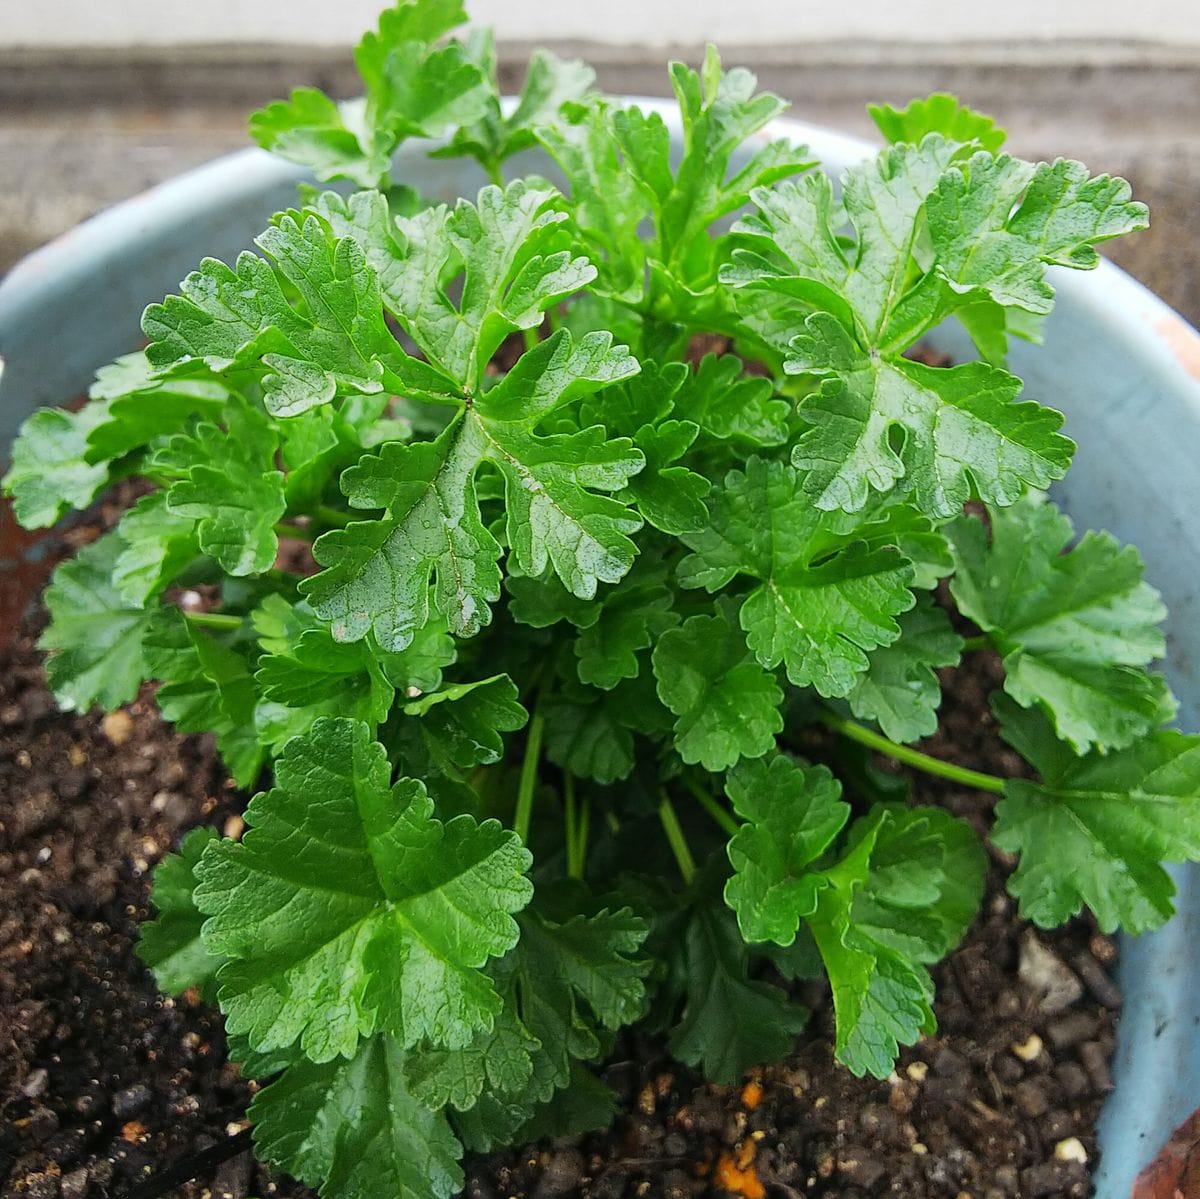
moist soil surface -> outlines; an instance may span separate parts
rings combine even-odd
[[[1093,1126],[1106,1091],[1119,996],[1109,976],[1115,948],[1084,918],[1052,933],[1034,933],[1018,919],[1003,884],[1012,862],[993,852],[984,909],[961,948],[936,970],[938,1032],[905,1053],[891,1079],[855,1079],[831,1061],[832,1012],[827,992],[816,988],[800,996],[815,1013],[791,1060],[750,1075],[741,1087],[714,1088],[671,1060],[660,1043],[628,1033],[602,1072],[624,1111],[611,1130],[467,1161],[468,1199],[580,1195],[600,1199],[738,1193],[746,1199],[901,1196],[905,1199],[1084,1199],[1098,1156]],[[177,736],[157,718],[151,690],[112,716],[59,713],[45,685],[35,640],[42,616],[25,621],[0,666],[0,1199],[117,1196],[175,1162],[223,1144],[241,1129],[252,1087],[227,1060],[220,1017],[193,997],[163,999],[133,951],[139,922],[147,917],[152,866],[193,826],[205,823],[237,836],[245,798],[227,781],[210,739]],[[1003,775],[1018,773],[1022,764],[998,739],[985,699],[1000,680],[996,660],[977,652],[944,677],[943,729],[924,748],[951,761]],[[169,1193],[191,1196],[302,1196],[311,1193],[294,1181],[267,1173],[243,1151]],[[986,827],[992,798],[919,775],[913,794]]]

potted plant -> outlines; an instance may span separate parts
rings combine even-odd
[[[1194,383],[1166,353],[1192,335],[1112,268],[1099,292],[1046,271],[1097,266],[1094,245],[1146,223],[1122,181],[1006,156],[995,124],[944,96],[875,114],[890,146],[878,153],[781,119],[782,104],[709,52],[700,71],[673,64],[674,107],[596,97],[588,69],[539,54],[516,103],[500,103],[489,39],[444,40],[464,17],[457,4],[403,0],[357,48],[365,100],[345,106],[305,88],[252,119],[259,144],[352,191],[305,189],[288,209],[292,169],[254,157],[170,185],[136,240],[131,209],[95,224],[92,245],[53,248],[0,289],[5,398],[52,399],[113,331],[87,311],[88,290],[145,286],[137,267],[180,239],[186,262],[239,245],[267,207],[281,209],[233,266],[209,257],[141,321],[148,347],[104,369],[81,412],[37,411],[16,440],[6,484],[23,524],[44,528],[125,476],[151,485],[115,528],[62,565],[46,593],[48,674],[64,706],[119,708],[153,679],[162,712],[183,731],[212,733],[239,786],[269,785],[249,803],[244,836],[194,831],[161,867],[141,952],[167,990],[205,989],[225,1013],[234,1058],[265,1083],[249,1111],[262,1156],[329,1194],[447,1196],[463,1183],[458,1157],[612,1111],[590,1070],[625,1026],[648,1019],[679,1058],[724,1083],[787,1051],[805,1018],[772,978],[828,977],[838,1061],[853,1074],[889,1077],[901,1048],[934,1031],[929,967],[957,944],[979,908],[987,859],[974,829],[939,806],[910,805],[846,745],[876,750],[956,785],[1003,797],[976,820],[1013,868],[1009,889],[1034,924],[1049,928],[1090,907],[1102,931],[1160,932],[1127,954],[1170,955],[1174,883],[1161,862],[1195,859],[1200,740],[1164,729],[1177,704],[1161,674],[1163,609],[1135,553],[1104,533],[1081,539],[1042,489],[1057,483],[1066,510],[1139,541],[1177,620],[1190,602],[1184,477],[1164,519],[1147,520],[1151,460],[1200,438]],[[938,668],[990,649],[1004,661],[995,718],[1027,765],[1005,778],[911,748],[938,727]],[[1127,1080],[1113,1098],[1105,1166],[1114,1198],[1137,1161],[1134,1133],[1163,1114]],[[1154,1059],[1139,1030],[1154,1009],[1127,972],[1126,1080]],[[52,312],[74,318],[55,378],[21,340]],[[1146,379],[1158,385],[1155,432],[1118,423],[1117,404]],[[1196,710],[1183,622],[1167,665],[1186,721]],[[1068,414],[1076,448],[1006,364]],[[754,1194],[750,1161],[719,1163],[726,1187]],[[918,341],[949,352],[958,366],[912,360]],[[697,335],[719,335],[724,353],[689,358]],[[1198,1098],[1186,1073],[1170,1101],[1172,1113]],[[840,197],[816,162],[846,171]]]

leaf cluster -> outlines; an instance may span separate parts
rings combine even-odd
[[[258,143],[356,191],[306,191],[231,265],[207,259],[142,320],[148,347],[102,370],[81,412],[43,410],[26,422],[4,484],[26,526],[47,526],[122,478],[141,480],[141,495],[116,526],[59,568],[47,592],[46,671],[63,707],[115,709],[153,682],[162,714],[184,732],[212,732],[236,783],[254,790],[239,841],[197,829],[159,869],[141,951],[166,991],[197,987],[219,1004],[243,1070],[267,1081],[249,1109],[260,1154],[299,1178],[347,1199],[447,1197],[462,1185],[462,1151],[607,1123],[614,1104],[591,1068],[637,1020],[719,1082],[786,1053],[807,1017],[787,994],[790,979],[825,975],[833,994],[837,1059],[853,1072],[887,1076],[900,1049],[934,1028],[930,969],[964,937],[982,896],[986,857],[976,831],[834,747],[831,730],[853,728],[876,745],[913,743],[937,730],[941,671],[990,646],[1004,665],[999,728],[1031,769],[1004,783],[988,836],[1019,862],[1008,884],[1030,920],[1049,927],[1089,906],[1104,930],[1156,928],[1172,911],[1167,861],[1200,858],[1200,740],[1165,728],[1175,704],[1161,675],[1163,608],[1135,550],[1073,527],[1044,494],[1074,453],[1058,413],[1027,397],[1004,363],[1010,337],[1034,337],[1054,298],[1048,267],[1093,267],[1098,243],[1146,224],[1126,185],[1066,160],[1034,165],[1008,155],[994,123],[943,95],[873,113],[890,144],[834,182],[771,124],[784,105],[710,50],[699,70],[671,65],[681,139],[659,113],[594,94],[590,69],[538,53],[516,102],[501,104],[491,35],[448,36],[465,18],[457,0],[400,0],[357,47],[364,98],[344,104],[305,88],[251,118]],[[474,157],[493,182],[447,206],[391,181],[393,154],[404,139],[430,139],[431,154]],[[926,333],[953,317],[978,346],[979,360],[942,367],[913,354]],[[513,173],[511,156],[539,145],[566,185]]]

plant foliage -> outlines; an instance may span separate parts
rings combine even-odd
[[[466,18],[457,0],[399,0],[357,47],[364,98],[343,104],[305,88],[251,118],[257,142],[343,188],[304,191],[231,266],[208,258],[142,320],[148,346],[102,371],[82,411],[41,410],[26,422],[4,483],[24,524],[44,527],[126,477],[144,486],[118,525],[59,568],[47,593],[47,674],[64,708],[120,707],[152,680],[163,715],[184,731],[209,731],[250,800],[240,841],[198,829],[159,867],[141,953],[167,991],[196,987],[220,1005],[243,1069],[266,1080],[249,1110],[263,1158],[343,1199],[445,1199],[462,1185],[461,1152],[606,1121],[613,1105],[591,1070],[624,1026],[647,1019],[680,1058],[722,1082],[787,1051],[807,1019],[782,985],[798,971],[824,971],[833,992],[837,1059],[852,1072],[887,1076],[900,1049],[934,1028],[930,968],[961,941],[982,898],[985,856],[976,832],[938,806],[910,806],[837,765],[836,730],[908,744],[937,730],[941,670],[990,645],[1003,661],[1000,727],[1031,770],[1004,783],[989,837],[1018,861],[1008,885],[1031,921],[1050,927],[1089,906],[1103,929],[1151,930],[1172,914],[1168,861],[1200,858],[1200,739],[1163,728],[1175,705],[1160,674],[1163,609],[1135,550],[1073,527],[1041,491],[1067,471],[1074,448],[1061,422],[1004,367],[1010,338],[1033,336],[1055,299],[1048,267],[1094,267],[1096,244],[1147,223],[1125,184],[1068,161],[1028,164],[1007,154],[995,123],[944,95],[872,112],[890,144],[832,181],[774,120],[785,105],[709,50],[700,69],[671,64],[678,117],[595,94],[589,67],[536,53],[515,104],[501,104],[491,35],[449,36]],[[420,197],[419,140],[432,155],[474,157],[492,182],[449,207]],[[912,354],[923,335],[954,317],[979,347],[978,361],[936,366]],[[512,155],[537,146],[558,165],[566,188],[513,173]]]

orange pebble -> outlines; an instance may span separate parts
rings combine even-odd
[[[137,1144],[146,1137],[148,1131],[145,1125],[138,1121],[129,1121],[122,1126],[121,1133],[121,1138],[128,1143]]]
[[[741,1103],[746,1110],[753,1111],[761,1102],[763,1098],[763,1088],[757,1081],[751,1080],[744,1085],[741,1094]]]
[[[718,1186],[731,1193],[742,1196],[746,1199],[765,1199],[766,1191],[752,1164],[756,1147],[753,1142],[745,1141],[739,1148],[736,1158],[728,1152],[722,1152],[717,1164],[715,1179]]]

